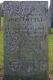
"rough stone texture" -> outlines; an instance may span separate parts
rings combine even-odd
[[[4,57],[5,61],[4,59],[5,63],[4,70],[4,80],[48,80],[48,55],[47,42],[48,26],[48,16],[47,18],[48,11],[47,2],[35,1],[36,2],[31,1],[30,3],[30,1],[26,2],[28,1],[24,2],[17,2],[7,1],[3,3],[4,7],[4,55],[5,53]]]

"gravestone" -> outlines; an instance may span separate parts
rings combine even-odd
[[[4,11],[4,80],[48,80],[48,52],[47,43],[48,27],[48,16],[47,18],[48,10],[48,2],[46,1],[30,1],[32,2],[28,1],[19,2],[15,1],[6,1],[3,3]]]

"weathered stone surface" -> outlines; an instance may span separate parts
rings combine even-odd
[[[15,2],[7,1],[3,3],[4,7],[4,49],[5,47],[4,51],[5,50],[4,52],[5,56],[4,54],[5,58],[4,56],[5,61],[4,72],[4,80],[48,80],[48,57],[47,42],[48,25],[47,15],[48,11],[47,13],[48,9],[47,11],[48,7],[47,2],[42,2],[40,1],[36,2],[38,1],[33,2],[32,0],[32,2],[28,1],[29,2],[25,1],[27,2]]]

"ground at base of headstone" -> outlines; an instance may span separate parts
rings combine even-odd
[[[0,77],[0,80],[3,80],[3,77]]]
[[[49,80],[53,80],[53,74],[50,74],[49,76]]]
[[[0,80],[3,80],[3,74],[0,74]]]

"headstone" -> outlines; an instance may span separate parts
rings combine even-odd
[[[47,43],[48,27],[48,16],[47,18],[48,10],[48,6],[47,1],[25,1],[21,2],[13,1],[5,1],[3,5],[4,9],[4,80],[48,80],[48,52]]]

